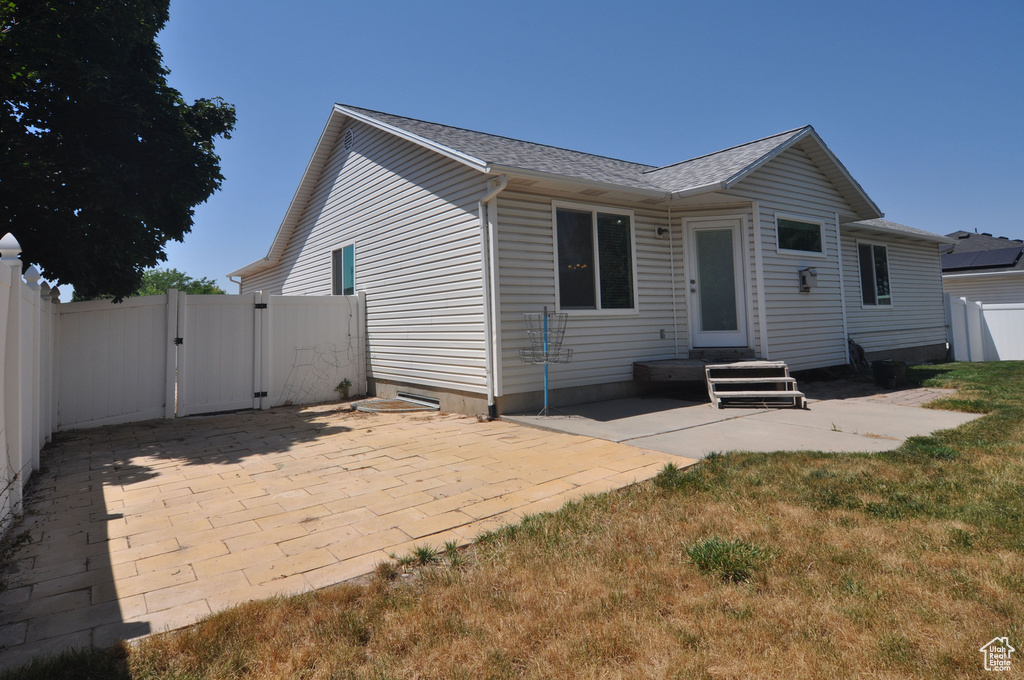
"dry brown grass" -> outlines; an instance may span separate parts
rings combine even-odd
[[[974,387],[983,379],[990,416],[946,434],[914,441],[892,455],[742,454],[710,459],[686,472],[580,502],[489,535],[470,550],[464,567],[441,564],[420,569],[415,578],[393,578],[394,570],[383,570],[366,580],[292,598],[255,602],[214,616],[192,628],[147,639],[121,657],[117,672],[131,678],[736,678],[968,677],[983,674],[978,647],[997,635],[1009,635],[1013,643],[1024,642],[1024,421],[1022,403],[1024,364],[1006,364],[979,377],[955,369],[945,380]],[[735,584],[701,572],[686,556],[685,548],[714,535],[766,547],[775,555],[747,583]],[[992,381],[1005,381],[1003,392],[989,389]]]

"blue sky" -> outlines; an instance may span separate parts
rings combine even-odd
[[[167,266],[216,279],[231,293],[225,274],[266,254],[334,101],[654,165],[668,164],[810,123],[891,220],[943,234],[962,228],[1024,239],[1024,2],[864,2],[798,1],[707,3],[685,2],[423,2],[299,0],[289,3],[254,0],[171,0],[171,21],[159,37],[171,83],[189,99],[219,96],[237,106],[238,124],[232,139],[218,144],[225,180],[222,189],[196,211],[196,224],[183,243],[169,243]]]

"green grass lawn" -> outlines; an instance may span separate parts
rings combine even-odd
[[[583,500],[485,536],[470,551],[416,555],[426,566],[384,565],[364,583],[343,585],[299,596],[251,603],[211,617],[188,629],[148,638],[136,646],[75,653],[36,663],[0,678],[528,678],[963,677],[983,676],[979,647],[998,635],[1024,650],[1024,361],[993,364],[952,364],[911,368],[910,378],[925,385],[958,388],[957,395],[934,405],[988,414],[957,429],[911,440],[888,454],[830,454],[807,452],[713,456],[686,471],[668,467],[653,481]]]

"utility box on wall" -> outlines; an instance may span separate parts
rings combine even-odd
[[[813,268],[805,268],[798,271],[799,279],[799,288],[800,292],[810,292],[813,287],[816,287],[817,279],[817,271]]]

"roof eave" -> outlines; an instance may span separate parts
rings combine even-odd
[[[674,199],[678,198],[682,198],[694,195],[713,192],[721,190],[727,189],[727,183],[723,181],[719,181],[682,190],[671,192],[670,196]]]
[[[591,188],[628,193],[655,199],[669,200],[674,195],[662,190],[641,188],[610,182],[604,182],[573,177],[559,174],[507,166],[493,164],[486,166],[484,171],[490,174],[504,174],[512,178],[519,178],[535,180],[565,182]]]
[[[315,184],[319,171],[331,150],[324,151],[330,136],[340,130],[341,121],[333,110],[320,135],[280,225],[266,256],[243,267],[229,274],[229,276],[250,276],[269,268],[279,261],[290,234],[292,223],[298,220],[305,200]]]
[[[722,183],[727,190],[766,164],[812,132],[813,128],[807,126],[784,142],[780,144],[757,160],[744,168]]]
[[[911,239],[932,242],[938,244],[946,244],[954,242],[942,235],[927,233],[911,232],[871,225],[867,225],[859,222],[844,222],[840,224],[840,228],[851,228],[883,234],[896,236],[900,236]]]
[[[233,277],[250,276],[266,269],[272,264],[268,256],[267,256],[242,267],[234,271],[227,274],[228,277]]]
[[[411,142],[429,149],[459,162],[479,171],[486,172],[487,163],[483,160],[456,150],[452,148],[403,129],[389,124],[340,104],[334,104],[334,111],[340,113],[387,132]]]
[[[862,210],[858,210],[858,219],[876,219],[884,217],[884,214],[812,127],[807,126],[799,132],[778,146],[725,181],[725,188],[731,188],[741,181],[802,140],[810,138],[815,142],[844,179],[852,189],[856,197],[862,204]],[[851,205],[857,210],[856,206],[851,200]]]
[[[966,271],[958,271],[942,272],[942,278],[969,278],[1014,275],[1024,275],[1024,270],[1020,269],[1005,269],[1007,270],[995,271],[974,272]]]

